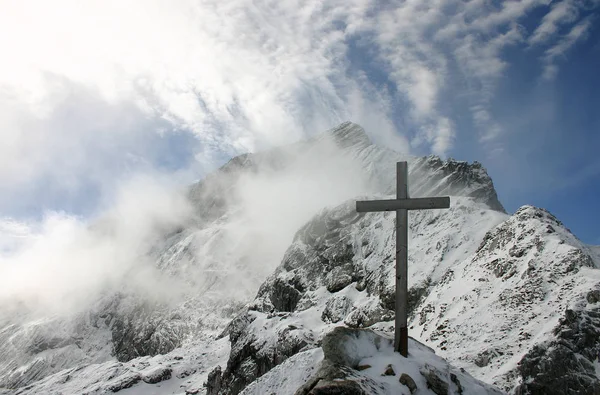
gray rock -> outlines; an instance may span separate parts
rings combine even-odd
[[[591,304],[598,303],[596,302],[600,301],[600,290],[593,290],[589,292],[586,297],[587,302]]]
[[[429,293],[431,288],[431,279],[427,278],[426,280],[416,285],[409,288],[408,293],[408,314],[412,317],[417,309],[425,299]],[[394,291],[394,302],[392,306],[384,305],[384,307],[395,311],[395,288]]]
[[[239,393],[250,383],[287,359],[304,349],[308,344],[304,334],[291,325],[276,332],[277,340],[274,348],[263,348],[264,344],[254,333],[243,330],[244,326],[254,321],[253,311],[245,311],[233,320],[241,324],[233,326],[242,330],[240,333],[232,331],[236,335],[229,338],[232,342],[227,367],[223,372],[213,371],[207,382],[207,395],[234,395]]]
[[[600,307],[596,307],[590,310],[566,310],[563,318],[555,329],[556,339],[545,343],[535,345],[519,362],[518,370],[524,381],[516,390],[522,394],[546,394],[550,395],[569,394],[588,394],[595,395],[600,394],[600,379],[597,377],[593,362],[597,359],[600,348]]]
[[[356,381],[350,380],[327,381],[321,380],[307,395],[368,395]]]
[[[148,372],[144,373],[142,376],[142,380],[147,383],[152,384],[158,383],[162,381],[170,379],[172,373],[172,369],[165,367],[159,367]]]
[[[209,373],[207,381],[205,385],[207,390],[207,394],[219,394],[222,386],[222,371],[221,366],[218,366]]]
[[[461,384],[456,374],[452,373],[451,372],[450,377],[452,382],[456,385],[458,394],[462,394],[464,391],[464,389]]]
[[[141,380],[141,376],[138,374],[132,374],[125,376],[121,377],[115,382],[108,386],[108,390],[113,392],[117,392],[124,389],[129,388],[136,384]]]
[[[427,387],[433,392],[437,395],[447,395],[449,387],[447,380],[443,379],[443,374],[433,367],[426,364],[424,367],[420,369],[420,373],[425,377],[427,383]]]
[[[361,359],[369,355],[362,355],[360,350],[356,349],[355,345],[356,340],[362,337],[374,344],[376,348],[380,348],[383,341],[391,341],[376,334],[370,330],[353,329],[344,327],[336,327],[323,338],[322,345],[324,354],[324,358],[335,364],[346,366],[356,369]]]
[[[374,306],[363,306],[354,310],[345,318],[344,322],[348,327],[355,328],[365,328],[373,325],[378,322],[389,321],[395,318],[395,313],[380,306]]]
[[[152,306],[148,303],[135,298],[124,297],[123,302],[118,295],[115,308],[120,304],[125,305],[127,308],[119,308],[113,312],[104,312],[107,314],[111,313],[110,327],[112,335],[113,353],[119,361],[124,362],[142,356],[151,356],[168,353],[181,345],[183,339],[190,329],[188,323],[179,318],[167,319],[168,306]]]
[[[270,293],[270,300],[274,307],[279,311],[291,312],[295,310],[296,306],[301,298],[301,292],[291,284],[284,281],[284,280],[277,278],[272,285],[272,289]]]
[[[339,296],[335,295],[327,301],[321,317],[322,320],[327,323],[334,323],[338,322],[342,320],[346,317],[352,306],[352,301],[348,297],[344,296]]]
[[[295,395],[305,395],[309,394],[316,385],[321,381],[329,382],[346,378],[350,374],[344,366],[334,364],[334,363],[327,359],[325,359],[320,363],[319,368],[315,374],[303,385],[295,392]]]
[[[495,349],[489,349],[481,352],[475,357],[474,361],[473,361],[475,365],[479,367],[483,367],[487,366],[490,362],[492,360],[496,357],[504,354],[500,351]]]
[[[483,167],[480,163],[475,161],[471,165],[463,161],[458,161],[451,159],[443,161],[437,156],[432,155],[424,158],[419,158],[411,164],[411,172],[420,173],[420,172],[429,173],[428,176],[431,185],[439,185],[435,189],[428,191],[430,195],[434,195],[439,196],[448,194],[452,195],[461,185],[470,186],[468,190],[464,190],[461,195],[473,197],[482,202],[488,205],[491,209],[502,212],[506,212],[499,201],[492,181]]]
[[[395,372],[392,365],[390,363],[386,368],[383,374],[383,375],[390,376],[394,376],[395,374]]]
[[[353,281],[351,274],[351,270],[346,267],[335,267],[332,271],[327,274],[326,279],[326,286],[328,291],[334,293],[339,291],[350,285]]]
[[[252,314],[248,314],[247,311],[243,311],[234,318],[228,325],[219,338],[229,335],[232,343],[237,341],[237,340],[244,332],[248,326],[253,322],[256,317]]]
[[[415,382],[408,374],[404,373],[401,374],[399,381],[400,383],[408,387],[412,395],[417,389],[417,386]]]

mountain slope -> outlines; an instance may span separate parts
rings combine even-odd
[[[196,216],[183,226],[172,230],[148,252],[156,264],[157,283],[163,285],[167,295],[151,296],[153,293],[129,289],[126,278],[121,289],[107,291],[95,305],[72,316],[38,318],[18,310],[4,316],[0,323],[0,387],[19,388],[21,394],[65,391],[101,393],[122,384],[122,393],[159,391],[159,387],[170,393],[201,392],[219,385],[237,394],[258,378],[274,376],[268,372],[282,370],[284,361],[298,361],[299,366],[317,355],[323,339],[334,327],[371,328],[379,333],[392,333],[394,316],[394,213],[356,214],[353,202],[358,199],[394,198],[396,161],[409,160],[409,189],[412,197],[451,195],[452,206],[449,210],[411,211],[409,233],[410,336],[432,347],[451,363],[507,390],[518,390],[520,393],[551,393],[565,388],[596,388],[595,358],[598,348],[597,293],[599,289],[597,250],[580,243],[550,212],[527,206],[508,216],[498,200],[492,181],[479,163],[443,161],[436,157],[412,158],[372,144],[360,126],[348,122],[309,140],[257,154],[240,155],[189,189]],[[558,368],[568,365],[569,376],[578,379],[556,382]],[[290,362],[285,362],[285,369],[294,369]]]
[[[593,365],[598,349],[598,328],[595,322],[597,290],[586,297],[591,290],[600,289],[600,274],[585,247],[548,212],[528,206],[522,208],[510,217],[492,210],[470,198],[456,197],[449,210],[411,213],[409,268],[411,320],[411,335],[433,346],[443,357],[483,379],[510,390],[520,385],[523,391],[533,388],[543,388],[543,393],[560,393],[564,388],[542,380],[551,373],[532,365],[531,359],[546,358],[554,369],[569,358],[581,362],[569,364],[569,374],[580,378],[579,391],[599,385]],[[357,214],[352,201],[331,210],[326,210],[301,229],[279,268],[263,285],[248,310],[234,320],[229,332],[232,348],[229,360],[221,379],[232,394],[298,351],[317,346],[323,335],[333,327],[342,323],[350,327],[368,327],[391,331],[394,314],[394,220],[392,214]],[[573,342],[567,355],[553,356],[551,345],[563,338]],[[539,376],[537,382],[530,383],[532,374]]]

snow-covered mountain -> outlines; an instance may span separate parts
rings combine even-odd
[[[93,305],[74,314],[46,317],[11,307],[3,310],[0,322],[0,386],[8,393],[190,393],[326,393],[332,382],[346,381],[345,393],[412,393],[404,372],[422,393],[492,393],[496,390],[479,382],[476,378],[506,391],[522,394],[598,393],[600,389],[598,354],[600,350],[600,255],[597,247],[583,245],[560,221],[543,209],[526,206],[509,216],[498,200],[493,184],[482,165],[433,157],[409,157],[372,144],[362,128],[349,122],[309,140],[261,153],[238,156],[188,190],[196,214],[186,226],[173,229],[150,252],[165,283],[177,289],[176,296],[164,298],[128,290],[126,278],[119,292],[108,292]],[[411,212],[409,219],[409,290],[411,354],[407,361],[391,352],[388,339],[393,332],[394,304],[394,213],[355,213],[355,199],[392,198],[395,194],[395,162],[408,159],[410,196],[451,195],[451,209]],[[347,355],[353,358],[332,361],[332,355]],[[338,327],[351,328],[341,338]]]

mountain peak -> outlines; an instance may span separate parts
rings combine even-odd
[[[367,146],[372,144],[372,143],[364,129],[359,125],[350,121],[346,121],[325,132],[322,136],[331,136],[339,147],[344,148],[357,145],[362,145]]]
[[[424,180],[417,182],[416,188],[421,183],[425,182],[428,186],[427,190],[429,194],[438,195],[457,195],[461,196],[472,197],[484,203],[489,207],[494,210],[504,213],[506,212],[499,200],[491,178],[482,164],[476,161],[470,164],[465,161],[458,161],[452,158],[444,160],[434,154],[429,156],[418,158],[411,164],[413,168],[412,172],[419,175]]]

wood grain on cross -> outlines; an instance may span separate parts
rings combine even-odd
[[[356,211],[358,212],[396,211],[396,293],[395,336],[394,349],[406,358],[408,354],[408,331],[407,324],[408,302],[408,273],[407,269],[408,251],[408,210],[450,208],[450,197],[408,198],[408,189],[407,162],[397,162],[397,199],[386,200],[356,201]]]

